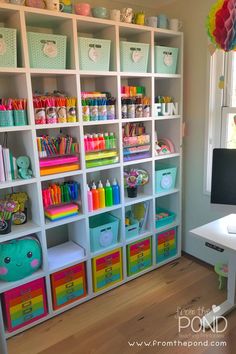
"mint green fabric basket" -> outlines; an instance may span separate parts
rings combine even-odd
[[[41,33],[27,32],[28,43],[30,64],[31,68],[56,69],[66,69],[66,46],[67,36]]]
[[[145,73],[147,72],[149,53],[149,44],[144,43],[140,43],[121,41],[120,44],[120,57],[121,71],[124,72],[140,72]]]
[[[168,47],[160,46],[155,46],[155,72],[157,73],[170,74],[176,74],[177,69],[178,53],[179,49],[177,48]]]
[[[0,27],[0,67],[17,67],[17,30],[15,29]]]
[[[79,55],[79,60],[80,70],[97,71],[109,71],[110,65],[110,54],[111,40],[107,40],[94,38],[90,38],[78,37]]]

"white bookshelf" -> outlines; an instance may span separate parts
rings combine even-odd
[[[27,191],[31,202],[31,210],[29,220],[25,225],[13,227],[11,234],[0,236],[0,243],[31,234],[36,233],[41,243],[43,255],[43,266],[38,272],[20,281],[9,283],[0,282],[0,293],[42,277],[46,279],[47,296],[49,313],[46,317],[12,333],[6,333],[1,312],[0,313],[0,353],[7,354],[6,339],[67,310],[163,265],[179,257],[181,252],[181,201],[182,179],[182,127],[183,53],[183,34],[179,32],[116,22],[71,14],[58,13],[21,6],[0,3],[0,16],[5,27],[18,28],[20,46],[18,68],[0,68],[0,97],[25,97],[28,101],[28,114],[29,126],[0,128],[0,144],[3,134],[7,132],[9,145],[13,152],[26,154],[30,157],[34,177],[29,180],[19,180],[0,184],[0,197],[12,190]],[[122,124],[129,122],[140,122],[140,119],[121,119],[121,88],[122,84],[145,86],[152,103],[152,117],[141,118],[152,138],[152,153],[149,158],[130,162],[123,162],[122,133]],[[80,170],[66,173],[40,177],[39,164],[36,142],[36,136],[43,132],[50,134],[61,131],[60,129],[76,137],[80,145]],[[70,59],[66,70],[30,69],[26,33],[28,29],[67,35],[70,43]],[[52,223],[45,221],[41,193],[43,184],[53,181],[63,181],[66,177],[80,182],[82,195],[82,214],[62,221]],[[32,98],[32,91],[38,87],[43,90],[63,89],[70,95],[78,97],[78,114],[79,122],[74,123],[43,125],[35,125]],[[86,262],[87,286],[87,296],[59,310],[53,311],[50,284],[50,274],[81,262]],[[113,165],[86,169],[83,136],[84,132],[92,131],[95,125],[97,129],[112,130],[119,139],[119,162]],[[101,72],[80,71],[77,37],[84,34],[112,40],[111,63],[111,71]],[[93,292],[91,260],[94,257],[120,247],[123,255],[123,280],[107,289],[97,292]],[[80,91],[89,90],[111,91],[117,102],[117,119],[112,121],[82,122],[82,109],[80,99]],[[90,252],[89,231],[89,217],[108,212],[120,218],[120,231],[118,244],[98,252]],[[121,192],[121,204],[92,212],[88,212],[86,185],[91,176],[117,178]],[[150,53],[147,73],[120,72],[119,43],[120,39],[150,43]],[[143,239],[148,236],[152,237],[153,264],[150,268],[136,275],[128,277],[126,267],[126,246],[133,242]],[[145,201],[149,201],[148,229],[133,239],[125,239],[125,211],[128,206]],[[169,46],[177,46],[181,54],[176,75],[154,73],[154,47],[157,43]],[[176,256],[160,264],[156,264],[156,233],[176,226],[178,230],[178,251]],[[148,170],[151,182],[142,188],[136,199],[128,198],[124,192],[123,169],[132,165]],[[176,189],[165,193],[155,194],[155,169],[159,162],[164,160],[174,164],[179,168]],[[174,96],[179,105],[179,115],[168,117],[154,117],[154,100],[157,94]],[[174,223],[160,229],[155,229],[155,210],[160,200],[176,212],[177,218]],[[174,142],[177,152],[164,156],[154,156],[154,133],[156,129]],[[84,248],[85,254],[77,259],[72,249],[70,240]],[[62,260],[57,259],[57,246],[65,244],[65,254]],[[58,257],[60,257],[61,248],[59,248]]]

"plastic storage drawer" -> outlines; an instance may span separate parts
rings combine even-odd
[[[178,57],[178,53],[179,49],[177,48],[168,47],[160,46],[155,46],[155,72],[157,73],[170,74],[176,74]]]
[[[25,326],[47,315],[47,307],[46,296],[45,283],[44,278],[41,278],[8,291],[3,294],[3,309],[6,319],[6,327],[9,332],[16,330]]]
[[[90,243],[92,252],[93,252],[104,249],[112,245],[116,244],[118,240],[119,220],[119,219],[110,214],[102,214],[90,218],[89,222],[90,232]]]
[[[51,275],[51,283],[53,299],[53,306],[54,310],[58,309],[75,301],[81,298],[86,296],[86,279],[85,264],[81,263],[76,265],[62,270]]]
[[[113,285],[122,280],[122,253],[121,249],[117,249],[92,259],[93,281],[93,289],[95,293],[105,288],[111,287]]]
[[[156,260],[157,264],[162,262],[170,258],[174,257],[177,253],[177,230],[178,229],[174,228],[167,231],[157,234],[157,256]]]
[[[155,191],[156,193],[160,193],[164,192],[169,191],[175,188],[176,181],[177,167],[167,167],[163,165],[161,165],[157,168],[159,169],[155,171]]]
[[[15,29],[0,27],[0,67],[17,67],[17,33],[16,29]]]
[[[130,276],[140,272],[148,268],[152,265],[152,242],[151,237],[139,241],[131,244],[127,246],[127,270],[128,276]]]
[[[126,72],[141,72],[145,73],[147,72],[149,53],[149,44],[142,43],[138,43],[122,41],[120,43],[120,53],[121,71]]]
[[[32,68],[57,69],[66,69],[66,47],[67,37],[63,35],[58,35],[41,33],[27,32],[30,66]]]
[[[91,38],[78,37],[79,55],[79,60],[80,70],[97,71],[109,71],[110,65],[110,56],[111,40]]]
[[[160,228],[166,225],[170,224],[175,221],[176,215],[175,213],[165,209],[159,208],[158,208],[156,212],[157,214],[164,213],[165,213],[169,215],[159,219],[156,218],[156,228]]]

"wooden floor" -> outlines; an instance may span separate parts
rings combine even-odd
[[[182,308],[189,317],[200,314],[199,308],[209,309],[214,304],[219,304],[225,299],[226,293],[218,290],[217,277],[211,268],[184,255],[181,259],[139,278],[67,312],[31,329],[24,333],[12,338],[8,342],[9,354],[96,354],[173,353],[183,354],[188,353],[203,354],[236,354],[236,311],[228,316],[228,329],[223,333],[215,335],[211,332],[195,334],[189,328],[178,333],[178,321],[176,317],[177,308]],[[226,341],[227,346],[223,348],[206,346],[193,348],[179,347],[166,348],[154,346],[155,341],[201,341],[207,344],[207,340],[216,344],[220,341]],[[131,348],[128,342],[140,341],[152,342],[149,347],[135,345]]]

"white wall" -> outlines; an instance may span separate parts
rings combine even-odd
[[[205,24],[207,15],[212,4],[214,4],[216,0],[175,0],[172,5],[166,6],[159,9],[162,13],[166,13],[170,18],[178,18],[183,21],[184,41],[185,45],[184,56],[184,118],[187,127],[184,142],[184,193],[183,200],[184,204],[183,213],[184,226],[183,237],[183,249],[187,252],[209,263],[214,264],[219,257],[227,258],[226,254],[222,255],[205,247],[203,242],[199,242],[188,230],[228,214],[232,212],[236,212],[236,207],[231,207],[211,205],[209,196],[204,195],[203,190],[204,160],[205,138],[205,132],[207,120],[206,108],[207,96],[208,96],[207,87],[208,62],[209,56],[207,45],[208,41]]]

